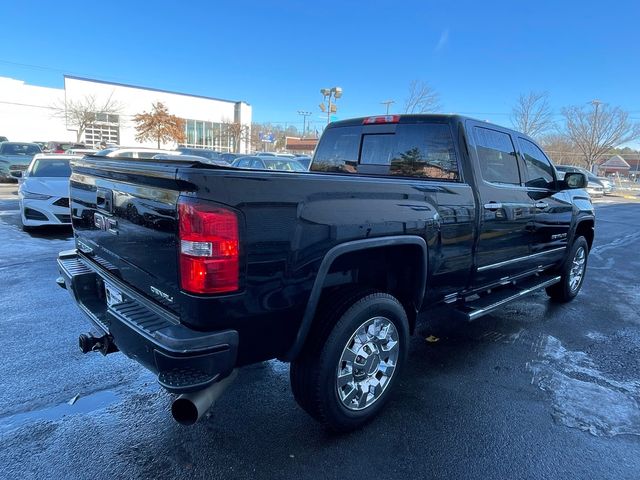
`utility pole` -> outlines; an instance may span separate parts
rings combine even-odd
[[[312,112],[298,110],[297,113],[302,116],[303,116],[303,130],[301,138],[305,138],[304,137],[306,133],[306,121],[308,116],[312,115]]]
[[[387,100],[380,103],[386,106],[386,115],[390,114],[389,113],[389,109],[390,105],[395,103],[395,101],[393,100]]]
[[[594,116],[592,130],[592,139],[591,144],[593,144],[599,136],[598,116],[598,112],[599,106],[603,103],[598,99],[594,99],[590,102],[594,108]],[[588,160],[590,164],[595,161],[595,159],[589,158]],[[593,165],[589,165],[591,171],[593,169]]]

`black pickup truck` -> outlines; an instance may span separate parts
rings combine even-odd
[[[451,321],[470,321],[528,293],[544,288],[553,301],[571,301],[581,288],[594,235],[594,212],[582,173],[567,173],[561,181],[552,163],[530,137],[504,128],[457,115],[388,115],[335,122],[326,127],[308,172],[253,171],[190,161],[117,159],[89,156],[72,163],[70,202],[76,250],[59,253],[59,284],[69,290],[94,327],[92,332],[80,336],[80,349],[108,354],[119,350],[157,374],[160,385],[179,396],[172,404],[174,418],[184,424],[193,423],[211,406],[241,366],[276,358],[291,362],[290,375],[293,394],[303,409],[333,430],[352,430],[370,419],[383,407],[407,360],[408,341],[420,314],[433,308],[444,309]]]

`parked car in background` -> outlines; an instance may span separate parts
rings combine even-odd
[[[39,141],[34,141],[30,143],[33,143],[38,144],[44,153],[47,148],[47,143],[49,142]]]
[[[294,160],[285,159],[276,157],[245,156],[237,159],[233,162],[232,166],[239,168],[249,169],[268,170],[292,171],[301,172],[307,171],[307,169]]]
[[[4,136],[0,136],[0,142],[4,142],[8,141],[8,138]]]
[[[81,143],[58,141],[49,141],[44,149],[46,151],[52,153],[64,153],[70,149],[84,149],[87,147]]]
[[[159,149],[137,148],[120,148],[114,147],[98,151],[93,155],[108,157],[131,158],[151,159],[155,156],[160,154],[179,155],[180,153],[176,151]]]
[[[256,156],[264,156],[275,157],[276,155],[275,153],[271,152],[257,152],[253,155]]]
[[[22,172],[26,170],[35,155],[42,152],[41,148],[36,143],[6,142],[0,142],[0,180],[15,180],[22,175]]]
[[[293,159],[298,162],[306,168],[304,169],[309,169],[310,164],[312,159],[311,156],[305,156],[298,156]]]
[[[69,206],[69,178],[71,173],[70,164],[70,159],[79,159],[83,157],[64,154],[36,154],[25,173],[18,191],[20,213],[23,229],[27,230],[46,225],[69,225],[71,222]]]
[[[604,195],[608,195],[614,191],[615,185],[613,181],[605,177],[601,177],[599,176],[595,178],[597,178],[603,186],[603,191]]]
[[[155,160],[173,160],[189,162],[198,162],[205,163],[211,165],[223,166],[228,167],[229,163],[219,159],[211,159],[206,157],[194,155],[180,154],[159,154],[152,157]]]
[[[207,158],[211,160],[220,160],[220,153],[210,149],[205,149],[182,147],[178,147],[177,151],[185,155],[192,155]]]
[[[73,148],[68,150],[64,153],[71,155],[91,155],[97,153],[98,150],[94,149],[86,148]]]
[[[612,187],[610,187],[609,191],[605,192],[605,187],[601,179],[586,169],[580,167],[567,165],[556,165],[556,169],[560,174],[561,177],[564,177],[564,173],[569,172],[576,172],[583,173],[587,177],[588,183],[585,189],[590,195],[595,196],[601,196],[610,193]]]
[[[221,160],[222,160],[230,164],[232,164],[234,160],[245,155],[237,153],[221,153],[220,156]]]

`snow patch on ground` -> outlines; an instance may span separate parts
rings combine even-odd
[[[622,381],[609,378],[599,370],[591,358],[584,352],[567,350],[554,336],[547,336],[540,354],[542,359],[528,363],[528,367],[533,374],[532,382],[551,396],[554,419],[561,424],[586,431],[596,436],[611,436],[623,434],[640,435],[640,382],[634,380]]]
[[[2,251],[0,254],[0,267],[25,261],[25,259],[32,259],[44,256],[51,257],[54,261],[56,257],[51,255],[51,251],[60,251],[74,248],[74,243],[69,232],[69,238],[48,238],[43,234],[39,236],[24,232],[19,226],[5,222],[4,218],[0,217],[0,235],[2,239]]]

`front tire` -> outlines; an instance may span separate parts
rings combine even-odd
[[[561,281],[545,289],[547,293],[553,300],[564,303],[570,301],[577,296],[583,284],[585,275],[589,250],[588,244],[585,238],[581,236],[575,240],[564,264],[561,269]]]
[[[409,336],[408,320],[405,310],[396,298],[388,294],[357,289],[338,299],[331,299],[331,305],[325,304],[316,318],[306,346],[299,358],[292,363],[290,373],[292,388],[296,400],[304,410],[331,430],[341,432],[356,429],[376,416],[387,401],[406,361]]]

